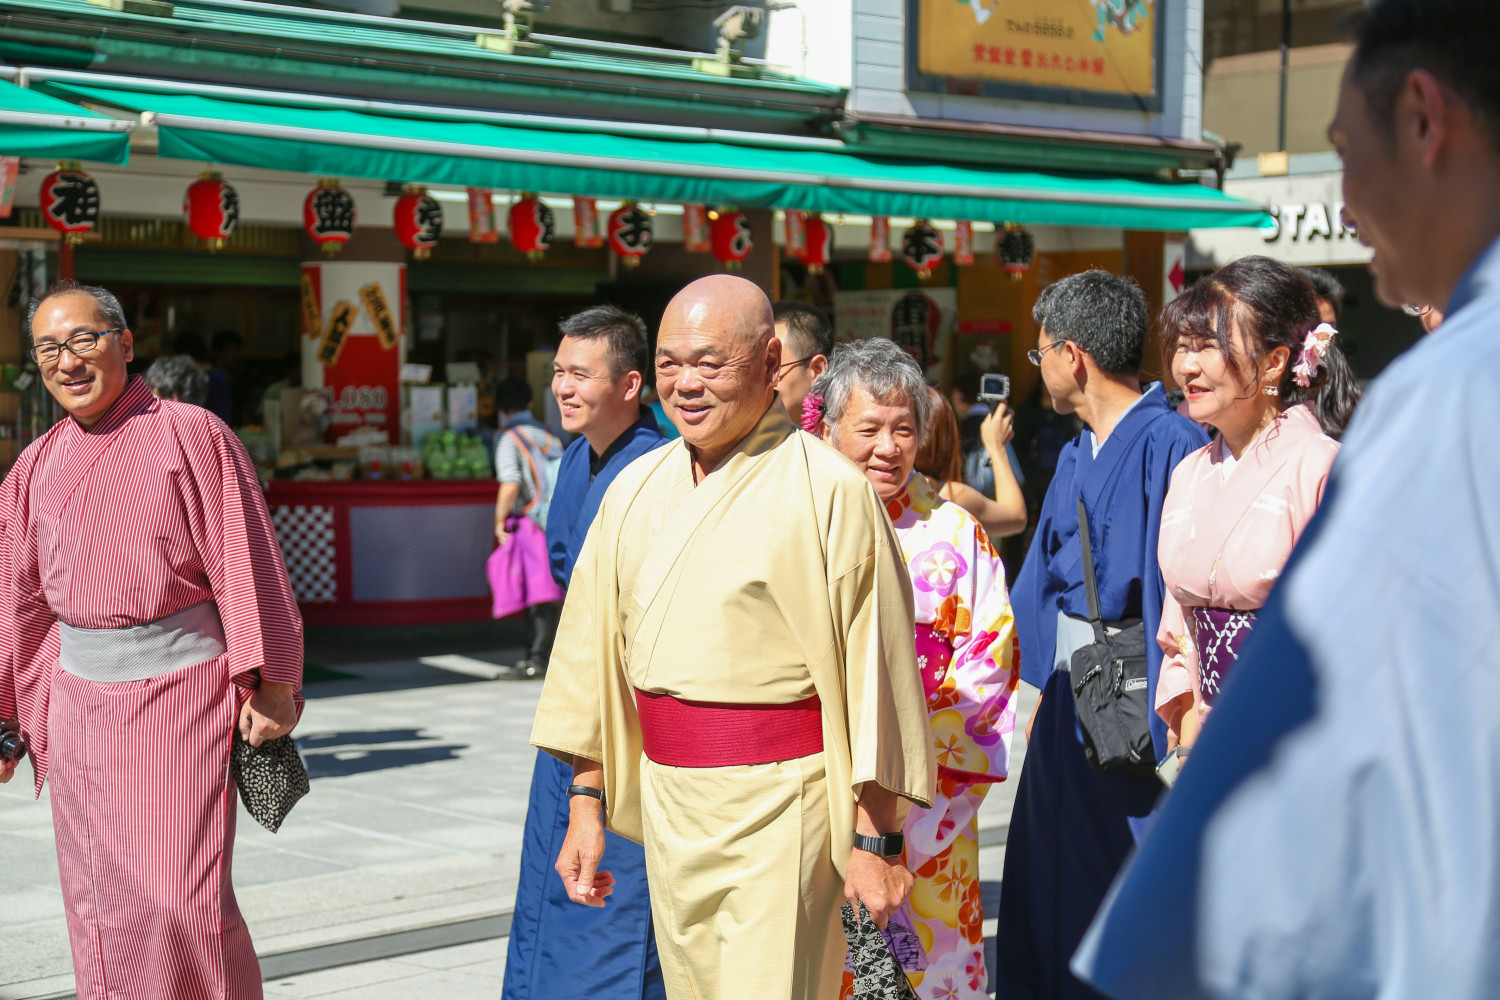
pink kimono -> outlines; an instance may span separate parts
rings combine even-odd
[[[1286,560],[1321,500],[1338,443],[1324,434],[1315,416],[1306,404],[1290,407],[1266,428],[1236,461],[1220,438],[1183,460],[1175,471],[1163,508],[1158,554],[1166,591],[1158,640],[1164,652],[1156,699],[1157,712],[1173,725],[1190,706],[1205,717]]]
[[[49,778],[63,894],[79,1000],[129,997],[192,1000],[258,1000],[262,995],[258,961],[234,896],[230,875],[237,802],[227,763],[237,710],[260,680],[301,684],[302,625],[256,473],[242,444],[219,419],[200,406],[157,400],[137,376],[94,428],[66,418],[23,452],[0,488],[0,717],[17,713],[30,740],[37,788]]]
[[[905,862],[916,878],[909,901],[892,917],[887,933],[896,956],[920,1000],[987,1000],[978,863],[977,812],[991,783],[1007,778],[1019,669],[1017,637],[1001,560],[980,524],[959,505],[942,500],[915,474],[901,493],[886,503],[914,589],[916,650],[929,709],[934,748],[939,767],[937,796],[931,809],[912,808],[904,824]],[[843,998],[852,996],[853,970],[845,971]]]

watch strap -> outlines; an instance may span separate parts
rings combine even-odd
[[[887,834],[879,836],[866,835],[855,832],[853,839],[855,848],[886,858],[892,858],[900,856],[904,848],[904,837],[902,833]]]
[[[597,799],[601,804],[605,803],[605,793],[602,789],[598,789],[579,784],[572,784],[567,788],[567,793],[570,797],[581,795]]]

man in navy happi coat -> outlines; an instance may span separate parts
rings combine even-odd
[[[643,848],[613,833],[605,834],[617,891],[602,909],[585,908],[570,901],[552,867],[568,828],[571,767],[540,751],[534,769],[524,833],[520,878],[509,943],[503,990],[504,1000],[666,1000],[653,932]],[[564,453],[548,515],[547,542],[554,577],[566,589],[576,559],[609,485],[626,466],[664,441],[652,413],[639,402],[642,383],[653,371],[645,326],[638,317],[611,306],[599,306],[565,319],[554,367],[553,391],[559,403],[564,429],[580,435]]]
[[[1156,777],[1096,772],[1087,761],[1066,668],[1073,651],[1094,641],[1088,621],[1076,503],[1081,494],[1088,516],[1103,620],[1144,619],[1150,688],[1147,703],[1152,705],[1161,652],[1155,640],[1165,590],[1156,561],[1161,506],[1176,464],[1208,441],[1201,428],[1174,413],[1159,382],[1142,391],[1138,378],[1147,328],[1145,296],[1130,280],[1098,270],[1067,277],[1043,290],[1033,313],[1042,330],[1033,357],[1058,413],[1076,413],[1087,426],[1061,453],[1033,541],[1011,595],[1020,642],[1022,678],[1043,690],[1033,721],[1008,836],[998,922],[997,996],[1006,1000],[1079,1000],[1098,996],[1067,969],[1072,954],[1155,805],[1162,786]],[[1153,712],[1151,723],[1158,756],[1165,754],[1166,731]]]
[[[1331,138],[1343,158],[1348,219],[1374,251],[1375,293],[1383,302],[1434,305],[1447,315],[1442,325],[1374,380],[1343,440],[1324,501],[1266,604],[1167,804],[1080,950],[1075,966],[1105,993],[1121,1000],[1290,1000],[1294,998],[1490,1000],[1500,995],[1500,545],[1500,70],[1500,7],[1492,0],[1375,0],[1368,9],[1343,81]]]

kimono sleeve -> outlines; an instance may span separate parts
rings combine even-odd
[[[862,484],[866,497],[849,497],[845,502],[865,507],[849,520],[861,529],[843,540],[829,539],[830,598],[834,624],[843,637],[846,701],[852,788],[858,797],[865,782],[872,782],[925,808],[933,804],[936,770],[921,679],[915,660],[913,636],[915,611],[910,583],[890,521],[872,490]],[[854,553],[855,537],[863,536],[862,552]],[[850,556],[859,556],[850,566]]]
[[[18,718],[29,743],[37,793],[45,777],[48,745],[47,715],[52,676],[58,661],[58,622],[42,595],[34,537],[30,529],[25,495],[33,465],[24,453],[0,487],[0,718]]]
[[[1188,632],[1182,607],[1171,591],[1167,588],[1164,592],[1160,623],[1156,638],[1162,652],[1161,668],[1156,690],[1155,711],[1170,729],[1179,729],[1181,715],[1194,706],[1198,700],[1199,674],[1196,649]]]
[[[303,667],[303,624],[286,570],[285,563],[255,469],[242,443],[216,418],[204,411],[182,421],[182,443],[200,505],[190,523],[226,634],[230,674],[242,683],[257,669],[262,681],[301,686]]]
[[[1019,657],[1015,623],[1004,579],[1004,570],[1000,559],[982,528],[965,517],[960,524],[969,537],[956,539],[970,570],[958,579],[959,606],[972,608],[970,628],[958,631],[953,640],[953,657],[948,674],[953,685],[943,684],[933,708],[954,707],[963,721],[961,734],[950,730],[940,735],[934,718],[935,742],[949,741],[935,747],[943,774],[968,782],[1004,780],[1008,775],[1010,747],[1016,719],[1015,693],[1019,680]]]
[[[573,568],[529,742],[570,765],[575,756],[602,763],[605,758],[600,686],[606,649],[614,643],[614,635],[597,604],[603,588],[612,584],[612,573],[601,552],[600,529],[601,513],[589,530]]]

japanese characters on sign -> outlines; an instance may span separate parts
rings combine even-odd
[[[360,287],[359,296],[370,318],[383,349],[390,350],[398,346],[400,339],[400,331],[386,299],[384,291],[379,282],[370,282]]]
[[[996,96],[1016,96],[1040,88],[1073,92],[1058,99],[1074,103],[1117,104],[1124,100],[1153,109],[1159,107],[1158,58],[1159,0],[1005,0],[1004,5],[988,0],[910,0],[908,16],[915,19],[917,28],[916,89],[975,92]]]
[[[393,225],[396,235],[402,244],[413,251],[414,259],[427,259],[440,239],[444,221],[441,205],[420,186],[409,185],[394,207]]]
[[[512,205],[509,211],[509,227],[512,244],[533,263],[540,261],[552,244],[555,228],[555,219],[552,210],[535,193],[523,193],[522,197]]]
[[[196,237],[207,242],[212,249],[219,249],[233,233],[239,220],[239,199],[236,190],[216,173],[205,173],[186,190],[184,198],[184,213],[189,227]]]
[[[627,201],[612,213],[608,221],[607,237],[611,250],[619,257],[625,266],[635,266],[639,264],[639,258],[649,251],[653,241],[654,231],[652,218],[633,201]]]
[[[467,191],[470,232],[470,241],[477,243],[497,243],[499,238],[494,212],[492,192],[487,188],[468,187]]]
[[[336,365],[357,315],[357,308],[346,300],[341,300],[333,307],[323,333],[323,337],[318,352],[318,360],[325,366]]]
[[[729,270],[739,270],[743,262],[754,249],[750,221],[740,211],[721,209],[717,218],[711,219],[710,234],[713,255]]]
[[[918,219],[902,236],[901,250],[903,258],[922,279],[930,276],[932,269],[943,259],[944,251],[941,233],[925,219]]]
[[[1025,228],[1011,223],[1006,223],[997,239],[996,252],[1004,269],[1010,274],[1013,280],[1019,280],[1034,262],[1036,251],[1035,240],[1032,234]]]
[[[336,179],[324,178],[304,201],[304,227],[309,236],[321,245],[325,253],[335,253],[352,237],[357,221],[357,214],[354,199],[339,183]]]
[[[301,305],[303,321],[303,334],[307,337],[317,337],[321,335],[323,328],[320,300],[313,279],[305,269],[301,276]]]
[[[603,239],[600,230],[596,198],[576,196],[573,199],[574,225],[574,245],[580,248],[597,248],[603,246]]]
[[[683,250],[688,253],[705,253],[711,250],[708,227],[707,208],[701,204],[684,204],[683,209]]]

